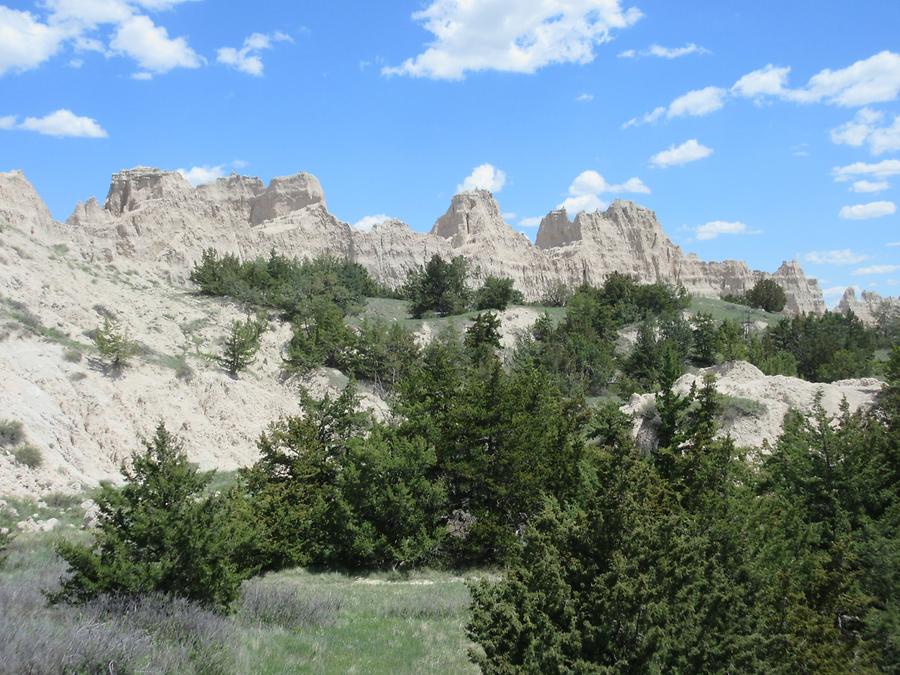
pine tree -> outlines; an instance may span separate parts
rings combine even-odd
[[[121,489],[106,484],[96,499],[99,509],[99,525],[92,543],[87,546],[68,541],[59,543],[58,551],[69,567],[69,575],[53,600],[80,603],[102,594],[134,595],[155,592],[184,597],[224,611],[236,599],[241,581],[250,573],[239,554],[252,535],[235,513],[242,509],[241,498],[235,493],[224,495],[205,494],[212,475],[199,473],[189,462],[181,442],[160,423],[153,438],[144,442],[143,450],[132,455],[130,467],[122,466],[125,484]]]
[[[104,362],[105,368],[116,373],[128,365],[129,358],[137,353],[137,345],[131,340],[127,331],[117,320],[106,317],[102,326],[96,332],[93,339],[99,353]]]
[[[238,374],[254,361],[260,347],[260,337],[266,325],[260,320],[249,318],[243,322],[233,320],[229,333],[224,342],[223,352],[217,359],[232,378],[237,378]]]

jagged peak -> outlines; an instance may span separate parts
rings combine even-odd
[[[491,192],[479,189],[461,192],[453,196],[447,212],[436,221],[430,234],[449,240],[455,248],[476,240],[484,241],[490,239],[501,241],[520,240],[516,232],[503,220],[498,203]]]

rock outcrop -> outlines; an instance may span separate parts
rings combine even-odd
[[[837,311],[844,313],[852,312],[864,323],[871,326],[877,324],[880,319],[889,319],[900,320],[900,297],[884,297],[873,291],[862,291],[858,298],[855,289],[847,287],[837,307]]]
[[[274,248],[284,255],[306,258],[327,254],[350,258],[365,266],[381,282],[394,287],[402,284],[408,270],[421,265],[433,254],[465,256],[471,263],[476,279],[492,274],[510,277],[529,300],[538,300],[549,288],[561,282],[571,285],[587,282],[600,284],[611,271],[633,274],[643,281],[681,284],[692,293],[707,296],[746,292],[759,278],[772,277],[786,289],[789,312],[823,312],[824,302],[816,280],[807,279],[796,262],[785,263],[773,274],[754,271],[741,261],[705,262],[685,253],[665,235],[654,212],[627,201],[615,201],[605,212],[579,213],[572,221],[564,210],[551,211],[541,224],[535,245],[504,222],[496,201],[488,191],[458,193],[428,234],[418,233],[399,221],[384,222],[368,232],[355,230],[329,213],[320,181],[308,174],[273,179],[267,187],[260,179],[234,175],[194,189],[180,173],[138,167],[114,175],[103,207],[94,198],[77,206],[64,225],[53,222],[42,202],[21,174],[0,174],[0,216],[19,223],[33,224],[49,238],[76,247],[86,260],[109,262],[123,257],[136,266],[182,282],[205,247],[247,258],[266,254]]]
[[[884,386],[882,380],[867,378],[839,381],[828,384],[811,383],[797,378],[782,376],[767,376],[754,366],[744,362],[731,362],[682,376],[675,384],[675,390],[682,394],[688,392],[694,383],[700,388],[707,373],[715,374],[718,393],[741,402],[753,402],[742,411],[728,413],[722,423],[720,435],[730,434],[738,447],[761,448],[766,443],[774,443],[781,433],[785,414],[791,409],[806,413],[811,412],[817,395],[821,393],[821,404],[829,415],[839,415],[841,403],[845,398],[851,412],[870,405]],[[656,413],[654,394],[636,395],[621,410],[635,416],[634,434],[643,448],[651,449],[655,441],[659,421]]]

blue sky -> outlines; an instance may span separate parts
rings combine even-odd
[[[853,285],[895,295],[900,291],[900,245],[900,216],[895,212],[900,182],[900,5],[896,0],[684,1],[640,0],[472,0],[264,2],[197,0],[0,0],[0,170],[22,168],[60,220],[65,218],[78,200],[105,194],[111,172],[140,164],[186,170],[195,181],[235,170],[267,179],[304,170],[321,178],[332,212],[350,223],[384,213],[427,231],[460,185],[492,188],[511,225],[533,236],[537,218],[561,204],[592,210],[621,196],[654,209],[673,240],[706,259],[738,258],[769,271],[795,256],[835,299],[841,287]]]

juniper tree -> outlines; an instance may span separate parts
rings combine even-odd
[[[224,341],[222,354],[217,357],[217,361],[228,373],[232,378],[237,378],[238,373],[254,362],[260,347],[260,338],[265,326],[264,322],[258,319],[247,318],[244,322],[233,320],[229,333]]]
[[[145,441],[143,449],[132,455],[130,466],[121,467],[126,482],[121,489],[105,484],[96,500],[99,508],[99,524],[92,543],[86,546],[70,541],[59,542],[58,552],[68,565],[69,574],[60,591],[51,598],[55,601],[85,602],[101,594],[132,596],[155,592],[183,597],[220,609],[226,609],[237,596],[241,581],[249,574],[241,547],[252,538],[245,526],[246,514],[237,517],[244,501],[235,493],[209,495],[206,490],[212,475],[201,473],[189,462],[181,442],[160,423],[153,438]]]
[[[117,320],[106,317],[103,324],[95,333],[93,339],[101,358],[108,370],[118,371],[127,366],[129,358],[137,353],[137,345],[131,339],[127,330]]]

